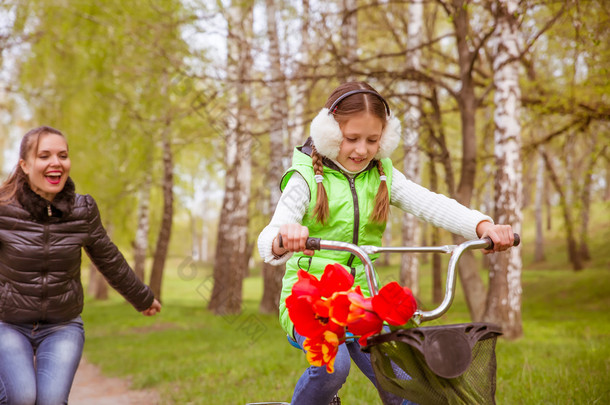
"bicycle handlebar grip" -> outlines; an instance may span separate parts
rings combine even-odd
[[[321,238],[308,237],[306,243],[306,248],[312,250],[318,250],[322,249],[320,247]]]
[[[320,250],[320,244],[321,238],[318,238],[308,237],[306,241],[306,249],[315,250]],[[280,248],[284,248],[283,243],[282,235],[278,233],[278,243]]]
[[[487,250],[493,250],[494,246],[494,244],[490,237],[488,237],[484,238],[488,241],[488,245],[486,249]],[[516,233],[514,233],[514,239],[513,246],[518,246],[520,243],[520,235]]]
[[[521,241],[520,240],[520,235],[516,233],[514,233],[514,241],[513,246],[517,246],[519,245]]]

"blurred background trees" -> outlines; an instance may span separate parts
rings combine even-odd
[[[565,221],[565,244],[574,270],[586,269],[588,213],[591,203],[610,199],[609,119],[610,9],[604,0],[553,2],[502,0],[406,0],[390,1],[346,0],[229,0],[214,2],[205,0],[89,1],[5,0],[0,7],[0,143],[5,174],[16,164],[15,142],[27,129],[46,123],[68,134],[77,192],[94,194],[113,238],[134,263],[134,268],[160,295],[167,256],[213,263],[214,287],[208,308],[219,315],[241,311],[241,284],[251,268],[262,269],[265,287],[261,311],[276,312],[281,269],[261,265],[255,249],[256,237],[269,218],[279,197],[277,181],[289,163],[293,147],[305,141],[309,124],[334,86],[345,80],[366,80],[387,98],[394,114],[403,121],[403,142],[393,157],[395,165],[415,181],[521,229],[522,209],[535,209],[537,260],[544,260],[542,240],[553,224],[550,208],[557,205]],[[509,337],[520,336],[520,249],[487,262],[495,278],[488,291],[474,256],[459,271],[473,320],[489,319],[502,324]],[[454,238],[393,213],[385,239],[388,244],[446,243]],[[418,261],[405,258],[400,279],[417,291]],[[435,261],[436,297],[440,289],[440,262]]]

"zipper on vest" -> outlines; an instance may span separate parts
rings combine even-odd
[[[353,201],[354,207],[354,223],[352,243],[356,245],[358,244],[359,236],[358,238],[359,220],[359,203],[358,198],[355,187],[355,177],[351,177],[343,173],[348,180],[350,186],[350,190],[352,194]],[[352,275],[355,277],[355,269],[352,265],[354,260],[357,257],[353,254],[351,254],[346,266],[350,267]]]

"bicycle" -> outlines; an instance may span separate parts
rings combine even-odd
[[[420,327],[422,322],[438,319],[448,311],[453,302],[457,280],[456,270],[459,260],[466,251],[477,249],[493,249],[493,243],[490,238],[471,240],[455,245],[416,247],[394,247],[360,246],[345,242],[308,238],[306,243],[307,249],[346,251],[356,256],[363,263],[369,289],[373,297],[379,290],[370,255],[380,253],[443,253],[451,255],[448,263],[444,298],[439,306],[429,311],[417,310],[412,317],[418,327],[398,330],[369,337],[363,350],[369,352],[376,377],[381,388],[421,405],[454,404],[495,404],[496,372],[495,348],[497,337],[502,334],[500,327],[494,324],[482,322]],[[515,234],[514,246],[520,245],[520,236]]]

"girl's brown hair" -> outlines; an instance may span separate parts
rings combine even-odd
[[[0,187],[0,205],[6,205],[13,201],[24,183],[28,181],[27,175],[24,172],[18,162],[11,174]],[[27,132],[22,138],[19,151],[19,160],[26,160],[29,153],[38,149],[40,137],[45,134],[53,134],[65,137],[63,133],[56,129],[48,126],[41,126]]]
[[[381,97],[370,93],[358,93],[349,96],[342,100],[331,112],[340,127],[355,115],[366,112],[377,117],[381,120],[384,129],[387,123],[387,118],[386,106]],[[389,210],[389,193],[382,164],[379,159],[376,165],[382,180],[376,195],[374,208],[369,220],[376,223],[383,223],[387,221]],[[375,89],[366,82],[347,82],[337,87],[326,101],[325,108],[330,108],[337,99],[347,92],[360,89],[373,91],[377,93]],[[318,221],[324,225],[328,219],[329,210],[327,193],[322,183],[317,182],[317,196],[314,214]],[[323,175],[322,158],[314,147],[312,151],[312,161],[315,175]]]

